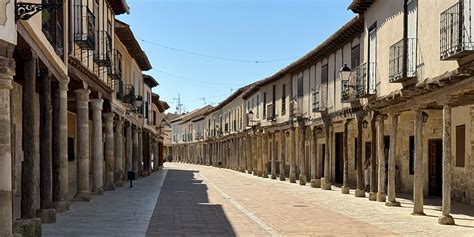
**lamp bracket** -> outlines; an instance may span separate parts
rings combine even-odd
[[[33,3],[21,2],[17,3],[15,0],[15,18],[17,21],[20,20],[29,20],[31,17],[44,10],[51,11],[55,10],[63,6],[61,5],[63,4],[41,4]]]

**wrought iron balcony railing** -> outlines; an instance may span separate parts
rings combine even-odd
[[[112,58],[110,67],[108,69],[108,75],[114,79],[115,80],[120,80],[122,77],[122,57],[120,53],[117,49],[114,49],[112,54]]]
[[[74,41],[80,48],[88,50],[93,50],[95,47],[95,17],[91,10],[85,5],[80,4],[74,6]],[[80,2],[79,0],[75,2]]]
[[[125,85],[124,86],[124,92],[122,101],[125,103],[128,103],[133,105],[134,102],[136,97],[135,94],[135,90],[133,85],[129,85],[127,84]]]
[[[54,49],[56,54],[61,58],[63,57],[64,53],[64,44],[63,35],[64,33],[62,25],[63,24],[62,17],[61,18],[57,15],[62,13],[62,6],[58,10],[54,11],[42,11],[42,30],[47,39],[51,45]],[[57,1],[47,0],[43,0],[43,4],[57,4]]]
[[[365,98],[375,94],[375,89],[376,67],[376,63],[372,62],[363,64],[352,70],[348,81],[342,81],[341,86],[341,102],[347,103],[361,98]]]
[[[114,90],[116,94],[116,98],[119,100],[123,101],[124,95],[124,85],[122,80],[120,79],[118,80],[114,80]]]
[[[440,58],[443,60],[455,60],[471,54],[474,52],[474,19],[472,16],[472,8],[474,4],[469,0],[460,0],[460,1],[448,9],[441,13],[440,19]]]
[[[326,105],[326,101],[324,98],[326,95],[326,93],[324,93],[327,89],[327,87],[325,86],[317,86],[317,87],[312,89],[312,111],[315,112],[321,112],[326,111],[327,106]]]
[[[98,31],[98,42],[97,47],[94,52],[94,60],[99,66],[104,67],[110,67],[111,65],[112,44],[112,40],[111,38],[106,31]]]
[[[396,43],[390,47],[389,72],[389,80],[391,83],[402,82],[412,78],[416,76],[417,48],[417,39],[413,38],[403,39]]]

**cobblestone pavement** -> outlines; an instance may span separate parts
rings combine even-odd
[[[126,237],[141,236],[145,236],[151,216],[161,189],[167,170],[166,169],[154,173],[150,176],[133,182],[133,188],[130,188],[126,182],[124,187],[118,188],[114,191],[109,191],[100,196],[91,196],[91,202],[71,202],[71,210],[57,215],[57,223],[53,224],[43,224],[43,236],[73,237],[78,236],[122,236]]]
[[[167,163],[168,174],[148,229],[147,236],[314,236],[326,235],[341,236],[382,236],[395,235],[474,236],[473,206],[454,204],[453,211],[457,226],[443,226],[437,224],[437,219],[440,214],[440,207],[435,205],[425,205],[426,216],[411,216],[412,201],[400,198],[403,207],[386,207],[383,203],[370,201],[366,198],[355,198],[352,191],[350,195],[342,195],[338,187],[333,187],[333,191],[325,191],[295,184],[257,177],[225,169],[177,163]],[[437,201],[426,199],[428,203]]]

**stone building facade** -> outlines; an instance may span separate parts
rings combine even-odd
[[[8,0],[0,2],[0,111],[0,223],[0,236],[12,236],[17,233],[26,236],[41,236],[41,223],[56,222],[56,213],[69,210],[71,200],[88,201],[97,195],[123,185],[127,177],[127,171],[135,171],[141,176],[150,175],[152,156],[160,157],[162,149],[157,145],[161,138],[158,122],[150,121],[143,107],[145,85],[149,91],[158,84],[151,76],[143,76],[142,72],[152,69],[147,57],[141,49],[128,25],[115,19],[117,15],[130,12],[125,1],[121,0],[19,1]],[[167,107],[166,102],[148,99],[146,104],[148,112],[152,106],[161,106],[156,116],[162,116]],[[31,2],[43,8],[31,8]]]
[[[303,184],[310,182],[311,186],[328,190],[333,185],[342,185],[342,194],[348,194],[350,189],[355,189],[355,196],[381,202],[388,206],[401,206],[396,200],[397,193],[412,193],[414,202],[413,215],[423,215],[424,196],[442,197],[442,214],[437,221],[441,224],[455,224],[450,214],[451,200],[473,204],[474,197],[472,149],[474,138],[472,127],[473,93],[474,89],[472,28],[473,2],[464,0],[435,1],[421,0],[399,0],[393,1],[353,0],[348,8],[357,15],[314,49],[296,61],[272,75],[242,88],[215,107],[198,109],[172,121],[173,160],[230,168],[267,178],[277,178]],[[204,136],[197,138],[191,135],[204,119]],[[365,169],[370,173],[366,184]]]

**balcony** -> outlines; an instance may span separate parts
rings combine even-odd
[[[440,56],[441,60],[456,60],[472,54],[474,51],[474,40],[473,36],[474,32],[473,20],[470,3],[468,0],[462,0],[457,3],[445,11],[441,13],[440,19]]]
[[[117,49],[114,49],[112,54],[112,58],[110,67],[108,69],[108,75],[114,80],[121,80],[122,78],[122,57],[120,53]]]
[[[312,89],[312,112],[323,112],[327,110],[326,101],[322,98],[324,98],[324,94],[325,94],[323,90],[326,90],[327,86],[319,86],[317,87]]]
[[[91,10],[85,5],[74,5],[74,40],[77,45],[82,49],[87,50],[91,50],[95,49],[95,17]],[[80,2],[79,0],[75,2]]]
[[[413,38],[403,39],[396,43],[390,47],[389,70],[389,83],[397,83],[406,81],[412,78],[416,77],[417,68],[417,39]]]
[[[63,37],[64,31],[62,25],[63,24],[62,17],[57,15],[63,13],[63,8],[61,7],[55,11],[42,11],[42,30],[45,36],[50,43],[54,50],[57,55],[61,58],[64,56],[64,42]],[[56,1],[48,1],[42,0],[46,3],[52,4],[56,4]]]
[[[103,67],[110,67],[111,65],[112,44],[112,40],[111,38],[106,31],[99,31],[98,34],[98,39],[99,41],[96,49],[94,53],[94,60],[97,64],[98,66]]]
[[[120,78],[120,80],[114,80],[114,90],[116,94],[116,98],[119,100],[123,101],[124,93],[124,87],[123,82]]]
[[[125,103],[132,104],[132,106],[134,102],[136,97],[135,94],[135,90],[133,85],[124,85],[123,89],[124,88],[122,101]]]
[[[376,94],[375,88],[376,70],[376,63],[372,62],[363,64],[352,70],[348,81],[343,80],[341,84],[341,102],[345,103],[349,103],[356,100],[369,97]]]

